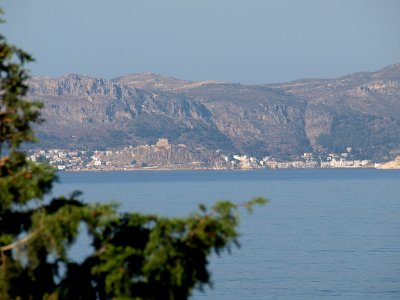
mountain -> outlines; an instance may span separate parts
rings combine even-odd
[[[150,73],[133,74],[109,80],[74,74],[66,75],[58,78],[34,77],[29,81],[29,98],[42,100],[45,105],[42,117],[47,121],[37,128],[42,148],[87,149],[106,149],[153,144],[160,138],[168,138],[172,144],[183,144],[210,149],[219,149],[232,153],[244,153],[260,157],[268,155],[285,158],[305,152],[344,152],[347,147],[352,147],[353,156],[378,160],[390,160],[400,152],[400,64],[395,64],[375,72],[365,72],[353,74],[334,79],[306,79],[282,84],[246,85],[215,81],[187,81]]]

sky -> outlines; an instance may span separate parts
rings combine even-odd
[[[1,25],[1,32],[8,40],[32,54],[37,61],[28,66],[32,75],[57,77],[67,73],[77,73],[109,79],[128,74],[142,72],[152,72],[189,80],[219,80],[249,84],[284,82],[305,78],[330,78],[361,71],[374,71],[394,63],[400,63],[400,0],[275,0],[113,0],[2,0],[0,5],[4,10],[6,23]]]

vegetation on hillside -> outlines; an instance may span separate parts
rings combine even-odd
[[[387,157],[391,150],[398,148],[400,145],[400,131],[395,129],[400,127],[400,123],[398,121],[370,115],[363,115],[356,113],[348,113],[335,116],[332,122],[330,134],[321,134],[316,141],[329,152],[339,153],[346,152],[346,147],[352,147],[352,157],[359,159],[363,159],[367,158],[379,161],[383,158]]]

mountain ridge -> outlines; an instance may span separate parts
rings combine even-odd
[[[29,97],[42,100],[45,104],[42,116],[48,121],[38,128],[43,147],[50,147],[99,149],[116,148],[131,145],[136,146],[153,143],[159,138],[166,137],[173,143],[261,156],[287,157],[306,152],[344,151],[346,147],[353,147],[356,155],[378,160],[389,160],[400,152],[400,134],[396,132],[400,122],[400,64],[394,64],[373,72],[361,72],[330,79],[303,79],[286,83],[248,85],[209,80],[189,81],[152,73],[136,73],[115,78],[110,80],[77,74],[67,74],[56,78],[35,76],[29,82]]]

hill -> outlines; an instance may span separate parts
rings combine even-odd
[[[174,144],[184,144],[194,147],[204,147],[208,149],[219,149],[232,153],[244,153],[260,157],[268,155],[285,158],[305,152],[343,152],[348,147],[353,147],[353,156],[373,159],[379,161],[391,159],[400,153],[400,64],[395,64],[374,72],[365,72],[353,74],[334,79],[307,79],[281,84],[249,85],[212,81],[187,81],[150,73],[133,74],[110,80],[74,74],[70,74],[57,78],[35,77],[30,80],[29,98],[42,100],[45,104],[43,116],[47,121],[37,129],[42,142],[38,147],[53,148],[98,150],[150,144],[154,144],[159,138],[166,137]]]
[[[390,161],[383,164],[378,167],[380,169],[400,169],[400,156],[398,156],[392,161]]]

